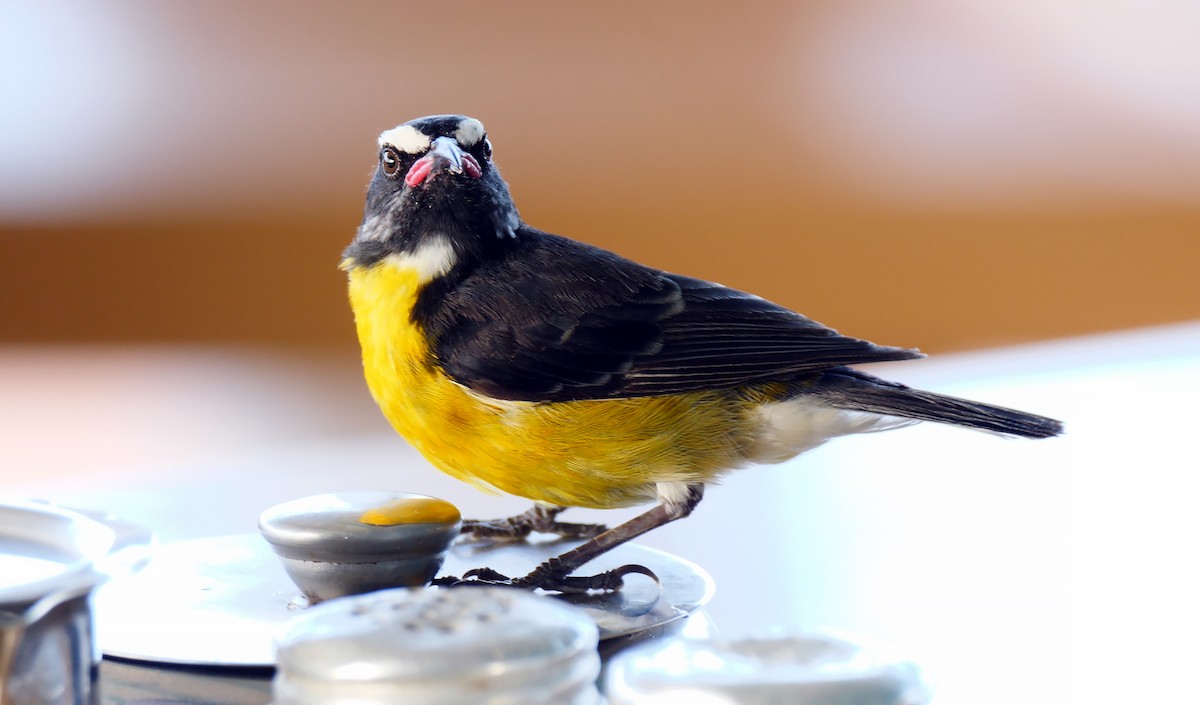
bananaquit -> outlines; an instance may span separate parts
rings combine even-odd
[[[464,532],[520,537],[536,529],[588,540],[521,577],[511,578],[485,568],[467,573],[462,582],[494,582],[559,591],[619,589],[623,575],[647,570],[636,565],[585,578],[570,575],[587,561],[641,534],[692,513],[708,483],[745,464],[782,462],[837,436],[932,421],[1030,438],[1051,437],[1063,430],[1056,420],[915,389],[869,375],[848,365],[921,358],[921,352],[851,338],[764,299],[709,282],[649,268],[599,248],[537,230],[523,222],[493,160],[492,146],[480,121],[460,114],[413,119],[378,136],[378,163],[367,193],[363,222],[343,258],[369,390],[391,424],[437,468],[482,488],[532,499],[534,509],[506,520],[467,522]],[[650,502],[657,506],[614,528],[559,522],[556,515],[567,507],[614,508]]]

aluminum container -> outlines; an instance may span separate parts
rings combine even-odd
[[[147,531],[102,515],[87,515],[38,502],[0,500],[0,705],[81,705],[95,700],[94,683],[100,655],[94,643],[90,598],[95,587],[114,574],[127,571],[142,561],[151,538]]]

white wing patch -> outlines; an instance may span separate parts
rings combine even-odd
[[[410,125],[403,124],[379,134],[378,142],[380,147],[389,145],[402,152],[409,154],[421,154],[427,151],[431,145],[431,138]]]
[[[459,145],[464,148],[468,148],[472,147],[478,143],[484,138],[485,132],[483,124],[478,120],[474,118],[467,117],[460,122],[454,136]]]

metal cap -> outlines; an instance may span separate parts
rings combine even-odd
[[[611,705],[625,705],[681,702],[728,705],[768,705],[785,702],[794,705],[921,705],[928,702],[930,691],[915,663],[894,659],[878,649],[867,648],[853,641],[822,634],[806,634],[783,638],[731,640],[672,640],[650,643],[619,654],[607,667],[605,691]]]
[[[471,702],[480,704],[520,702],[529,705],[596,705],[599,696],[594,683],[599,671],[597,627],[587,616],[557,600],[509,588],[462,588],[447,590],[389,590],[332,601],[310,609],[290,623],[278,643],[275,686],[275,705],[290,705],[356,701],[424,705]]]

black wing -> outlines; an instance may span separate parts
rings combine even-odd
[[[661,395],[792,378],[800,374],[842,365],[922,357],[916,350],[886,347],[841,335],[818,323],[758,297],[707,282],[651,269],[600,249],[525,228],[505,256],[483,264],[444,292],[431,292],[421,308],[440,365],[455,381],[488,396],[507,400],[556,401]]]

